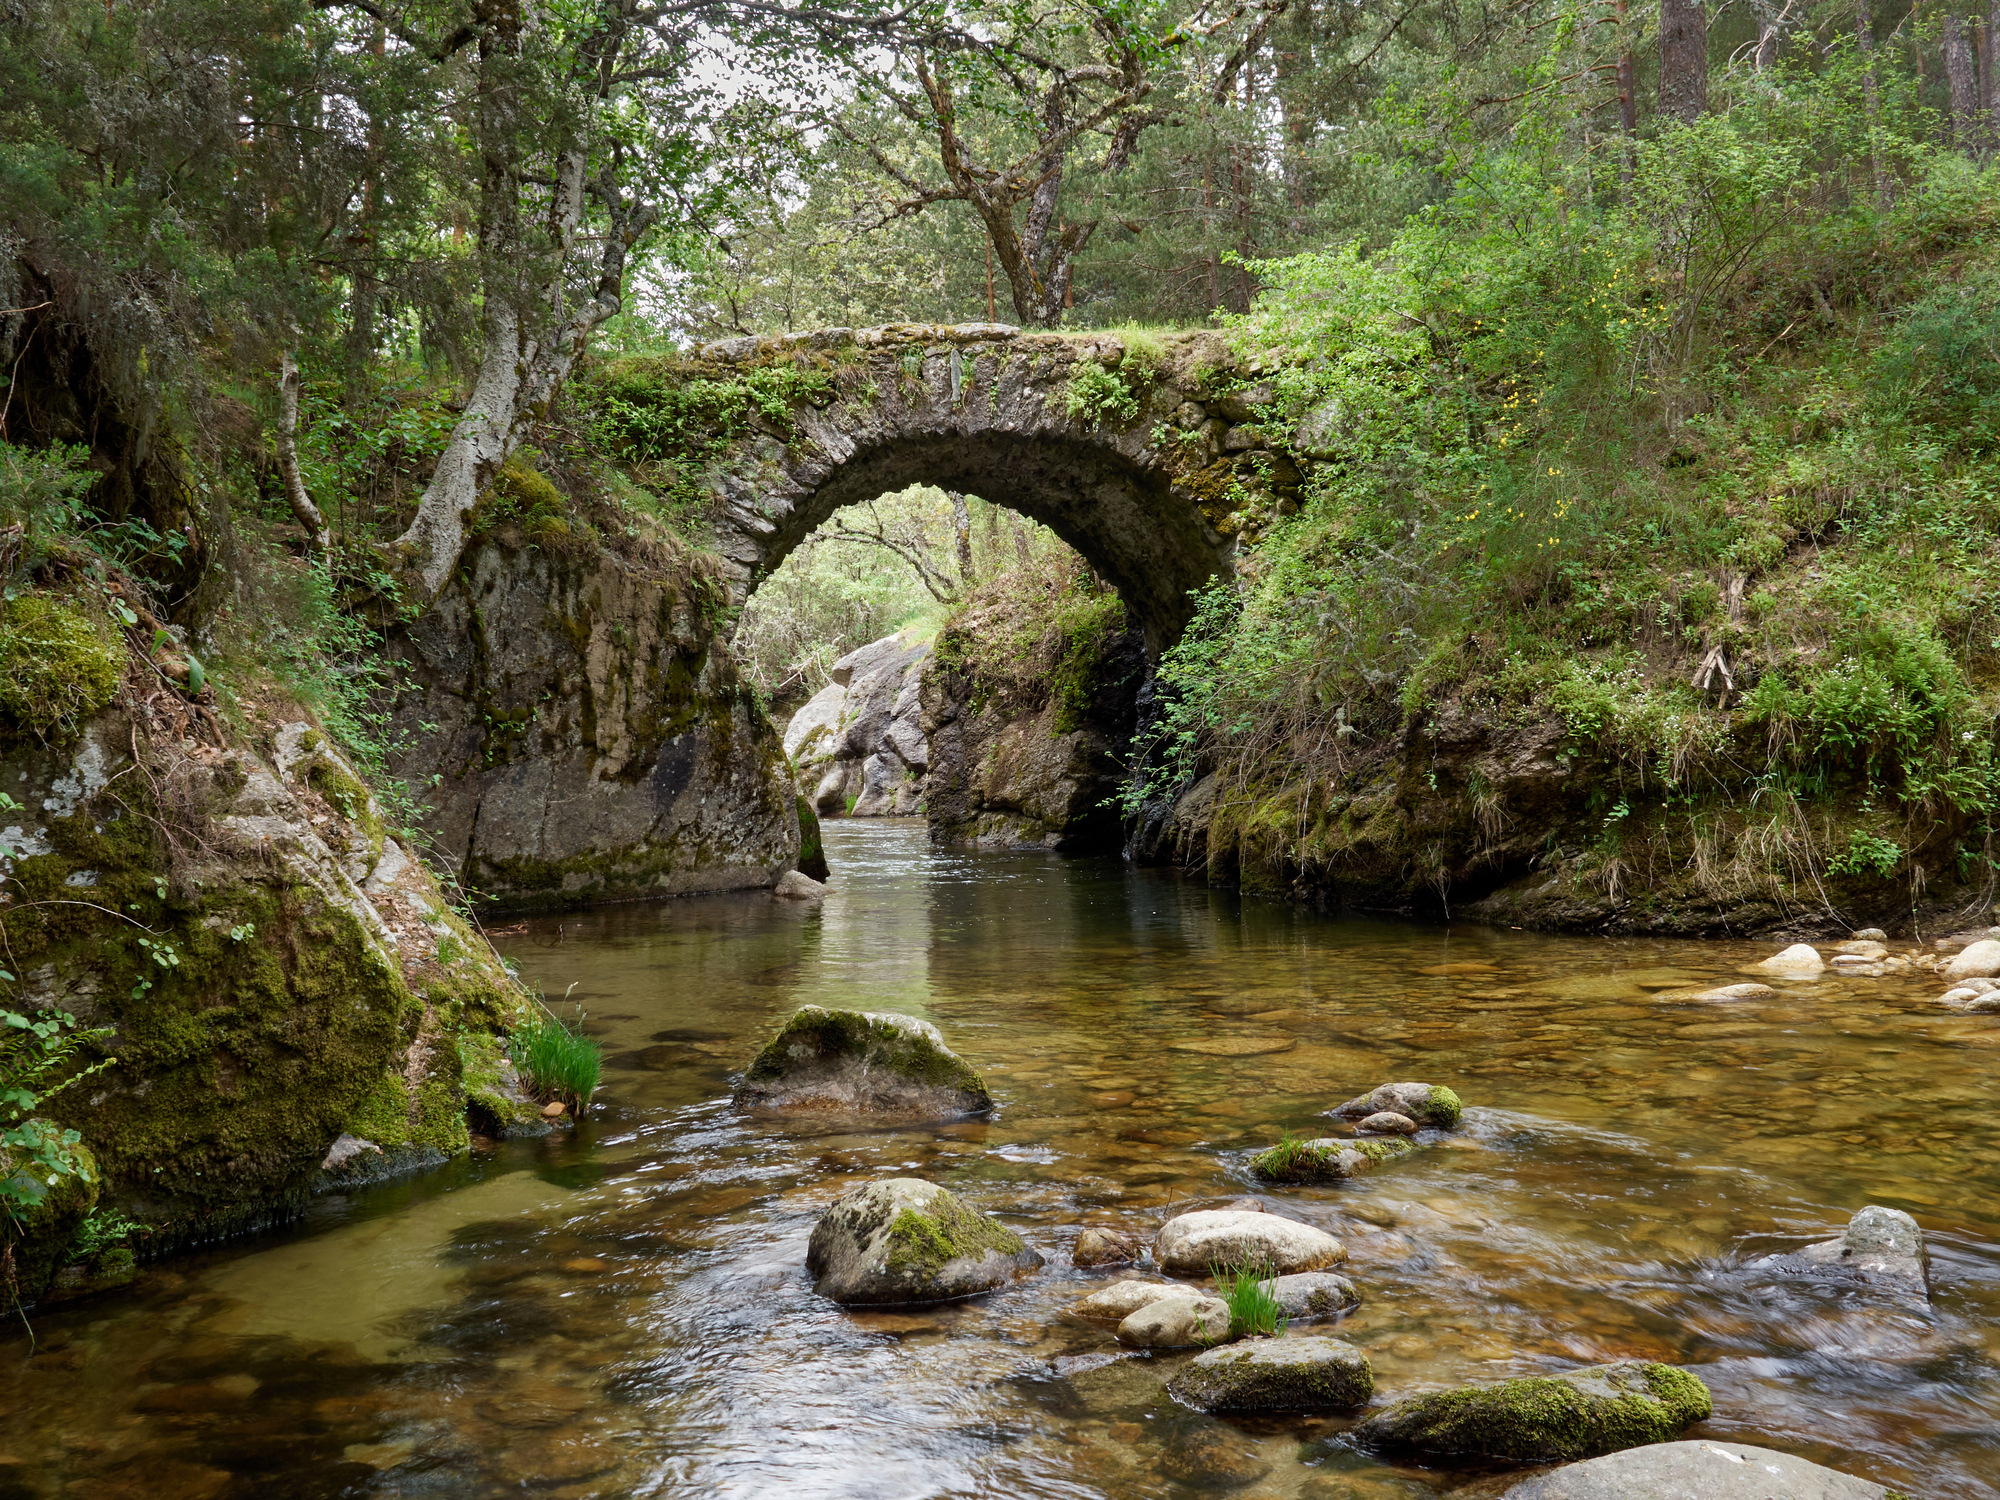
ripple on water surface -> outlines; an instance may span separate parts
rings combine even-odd
[[[1218,1491],[1313,1500],[1498,1494],[1503,1475],[1386,1466],[1342,1443],[1345,1417],[1225,1423],[1174,1407],[1159,1388],[1181,1357],[1132,1357],[1061,1311],[1099,1277],[1067,1266],[1069,1231],[1085,1222],[1149,1234],[1170,1207],[1244,1193],[1342,1236],[1367,1301],[1337,1329],[1371,1355],[1380,1392],[1634,1357],[1692,1365],[1714,1389],[1717,1415],[1698,1432],[1781,1446],[1929,1497],[2000,1497],[2000,1187],[1992,1178],[1991,1068],[2000,1020],[1940,1010],[1929,977],[1785,982],[1762,1001],[1691,1002],[1687,992],[1740,979],[1765,945],[1598,940],[1326,920],[1110,862],[930,851],[916,822],[829,824],[834,893],[817,909],[753,895],[679,900],[535,922],[508,945],[532,981],[582,1000],[608,1057],[603,1108],[576,1135],[495,1148],[427,1180],[322,1203],[292,1233],[154,1270],[139,1296],[39,1315],[37,1352],[9,1343],[0,1373],[0,1497],[448,1495],[1191,1496]],[[808,1001],[925,1015],[986,1074],[1001,1104],[993,1118],[937,1128],[819,1133],[736,1116],[725,1105],[730,1075],[789,1010]],[[997,1296],[949,1307],[846,1312],[815,1297],[801,1265],[816,1215],[849,1184],[900,1172],[936,1179],[1019,1227],[1051,1260],[1046,1273]],[[1248,1173],[1255,1150],[1377,1082],[1403,1076],[1453,1084],[1472,1107],[1444,1146],[1349,1185],[1272,1191]],[[1757,1275],[1757,1256],[1833,1232],[1866,1201],[1910,1210],[1932,1237],[1936,1305],[1923,1314]]]

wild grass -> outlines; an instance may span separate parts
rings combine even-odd
[[[1273,1336],[1282,1331],[1286,1323],[1281,1304],[1269,1289],[1275,1270],[1269,1262],[1258,1263],[1246,1260],[1232,1267],[1211,1265],[1211,1274],[1220,1295],[1230,1308],[1232,1337]]]
[[[537,1009],[529,1018],[514,1029],[509,1036],[509,1053],[529,1093],[541,1101],[564,1103],[574,1115],[583,1114],[600,1082],[602,1067],[602,1045],[581,1033],[581,1010],[576,1024],[569,1023],[543,1009]]]

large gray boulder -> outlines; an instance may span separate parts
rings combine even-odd
[[[939,1031],[927,1021],[894,1013],[871,1013],[806,1006],[799,1009],[760,1052],[733,1093],[737,1107],[889,1116],[901,1119],[955,1119],[991,1110],[992,1097],[977,1073],[946,1046]]]
[[[845,1193],[825,1212],[810,1238],[806,1263],[819,1293],[845,1305],[933,1304],[971,1297],[992,1290],[1041,1265],[1042,1257],[1006,1226],[969,1208],[951,1192],[917,1178],[895,1178],[868,1184]]]
[[[783,736],[803,792],[819,814],[863,816],[900,815],[914,812],[923,799],[929,760],[928,739],[921,722],[920,684],[932,647],[897,634],[869,643],[838,659],[830,670],[831,682],[794,714]]]
[[[1284,1337],[1259,1339],[1210,1350],[1190,1361],[1168,1383],[1168,1393],[1186,1404],[1205,1411],[1297,1411],[1364,1406],[1373,1393],[1372,1369],[1364,1352],[1343,1340],[1321,1337]]]
[[[1729,1442],[1698,1440],[1653,1444],[1577,1463],[1527,1479],[1507,1490],[1502,1500],[1889,1500],[1895,1493],[1880,1485],[1770,1449]]]
[[[1412,1396],[1368,1417],[1353,1432],[1366,1445],[1393,1451],[1406,1450],[1439,1456],[1473,1456],[1522,1463],[1574,1460],[1672,1439],[1687,1426],[1712,1414],[1712,1402],[1705,1384],[1687,1371],[1659,1363],[1623,1362],[1582,1368],[1555,1375],[1464,1386]]]
[[[1321,1270],[1345,1261],[1348,1252],[1337,1238],[1312,1226],[1269,1213],[1223,1210],[1206,1210],[1179,1215],[1162,1226],[1154,1241],[1153,1254],[1161,1269],[1171,1275],[1205,1275],[1216,1269],[1267,1268],[1278,1276]]]
[[[1873,1204],[1856,1212],[1841,1238],[1813,1244],[1795,1252],[1769,1257],[1761,1264],[1787,1274],[1857,1286],[1906,1301],[1929,1302],[1928,1257],[1922,1230],[1908,1213]]]

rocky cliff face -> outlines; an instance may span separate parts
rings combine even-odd
[[[929,740],[922,722],[921,683],[933,657],[929,644],[896,635],[862,646],[833,663],[830,683],[794,714],[783,738],[802,792],[820,815],[857,817],[912,814],[924,811],[930,761]]]
[[[140,1249],[161,1250],[285,1219],[311,1191],[443,1161],[468,1145],[468,1109],[490,1130],[539,1126],[502,1056],[499,1030],[526,1002],[489,946],[450,909],[422,865],[386,831],[380,807],[352,768],[308,722],[278,719],[240,734],[113,644],[121,680],[110,703],[45,738],[0,714],[0,774],[15,804],[0,817],[0,920],[20,983],[11,1003],[32,1015],[63,1011],[102,1033],[90,1050],[111,1066],[52,1098],[43,1113],[80,1132],[102,1175],[96,1202],[138,1221]],[[44,1244],[35,1263],[54,1274],[64,1256]]]
[[[473,545],[436,605],[397,638],[410,683],[395,705],[394,724],[405,745],[391,767],[424,796],[438,840],[478,899],[501,908],[528,908],[770,885],[798,860],[800,827],[778,732],[737,675],[719,631],[722,594],[708,560],[658,544],[624,549],[533,547],[519,531],[500,528]]]

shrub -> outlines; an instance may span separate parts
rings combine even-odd
[[[2000,268],[1986,267],[1911,304],[1899,317],[1872,371],[1874,401],[1929,429],[1951,445],[1978,452],[2000,443]]]
[[[548,1011],[539,1010],[509,1034],[509,1053],[528,1091],[543,1102],[561,1101],[575,1114],[582,1114],[599,1084],[602,1067],[601,1044],[583,1034],[579,1025],[568,1024]]]

